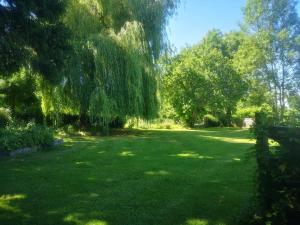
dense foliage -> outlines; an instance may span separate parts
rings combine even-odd
[[[65,9],[65,5],[66,1],[60,0],[1,0],[0,5],[0,75],[8,76],[17,71],[22,67],[30,65],[32,69],[40,74],[47,80],[53,82],[59,80],[60,75],[59,73],[64,64],[65,53],[68,49],[68,31],[61,19]]]
[[[235,111],[237,103],[243,96],[246,92],[247,88],[246,78],[236,69],[233,63],[234,58],[239,46],[239,34],[233,33],[225,35],[215,29],[208,34],[199,44],[184,50],[178,55],[173,58],[171,63],[165,67],[165,74],[162,81],[163,86],[166,90],[163,97],[168,98],[171,104],[177,113],[187,125],[192,126],[196,123],[201,123],[202,119],[205,114],[211,114],[216,117],[223,125],[227,126],[232,124],[232,116]]]
[[[106,128],[112,124],[122,125],[127,118],[142,118],[148,120],[157,116],[158,112],[157,85],[157,70],[155,64],[161,53],[167,46],[165,27],[169,18],[177,7],[178,0],[157,1],[115,0],[111,1],[101,0],[76,0],[72,1],[50,0],[37,1],[31,0],[22,1],[12,0],[5,0],[0,3],[1,16],[0,21],[1,34],[0,45],[1,50],[0,71],[0,104],[10,109],[13,117],[18,120],[44,122],[50,125],[61,126],[65,118],[74,117],[73,124],[86,128],[92,126]]]
[[[69,124],[82,128],[98,127],[105,130],[109,127],[122,127],[127,120],[132,118],[150,120],[158,116],[181,121],[192,127],[196,124],[204,124],[204,115],[211,115],[222,126],[241,125],[245,117],[254,117],[255,112],[261,109],[268,110],[280,124],[300,124],[299,106],[300,68],[300,21],[295,9],[296,0],[248,0],[244,9],[244,20],[239,31],[224,34],[217,30],[212,30],[197,44],[184,49],[178,54],[174,56],[161,54],[169,50],[165,28],[169,18],[175,11],[180,0],[75,0],[69,1],[1,0],[0,5],[0,51],[0,101],[1,107],[8,109],[11,117],[18,121],[32,121],[58,126]]]
[[[286,117],[290,107],[292,99],[299,97],[299,90],[300,78],[299,74],[300,58],[300,20],[296,10],[297,1],[293,0],[248,0],[244,12],[245,17],[244,24],[244,29],[256,40],[257,46],[260,50],[259,63],[253,72],[255,76],[263,85],[267,89],[270,96],[270,104],[272,108],[272,112],[277,122],[286,123]]]
[[[54,139],[54,134],[52,129],[42,126],[36,125],[32,123],[27,123],[29,124],[21,126],[19,125],[11,125],[5,128],[0,129],[0,151],[9,151],[16,150],[21,148],[30,147],[48,147],[53,145]]]
[[[223,34],[215,30],[210,31],[198,44],[184,49],[177,55],[169,57],[165,62],[162,68],[162,101],[164,105],[162,112],[165,117],[179,118],[191,127],[196,123],[202,123],[204,114],[211,114],[219,120],[221,125],[241,125],[244,118],[249,117],[254,118],[254,113],[263,109],[272,114],[278,124],[299,124],[299,122],[300,58],[300,21],[295,8],[297,2],[293,0],[248,0],[244,11],[244,20],[241,24],[241,31]]]
[[[8,78],[3,81],[2,86],[0,83],[0,104],[4,107],[9,110],[11,117],[19,121],[27,121],[34,120],[39,123],[42,123],[43,119],[42,111],[41,111],[39,98],[36,94],[37,76],[33,76],[29,71],[23,68],[19,72],[15,73]]]

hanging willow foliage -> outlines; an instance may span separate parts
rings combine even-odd
[[[120,30],[123,26],[125,21],[131,21],[135,20],[141,23],[145,32],[145,37],[148,43],[151,47],[150,50],[152,55],[156,60],[159,56],[161,51],[167,44],[165,37],[166,35],[165,31],[165,27],[167,23],[169,17],[172,16],[177,7],[179,0],[101,0],[103,7],[103,14],[105,18],[109,18],[105,21],[108,26],[112,28],[116,31]]]
[[[165,34],[164,29],[168,18],[176,7],[178,0],[74,0],[69,2],[65,17],[65,23],[74,34],[71,43],[73,47],[73,52],[67,59],[69,65],[65,69],[61,84],[55,88],[44,84],[41,91],[43,111],[45,115],[52,114],[56,115],[65,114],[77,115],[81,117],[88,117],[93,124],[105,125],[117,118],[123,118],[131,117],[147,119],[153,119],[157,114],[158,107],[157,94],[157,82],[155,70],[155,61],[158,57],[165,44]]]

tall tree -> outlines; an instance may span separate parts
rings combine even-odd
[[[300,21],[295,8],[297,2],[294,0],[248,0],[244,10],[245,22],[244,27],[249,33],[254,35],[257,40],[259,47],[263,52],[264,57],[262,65],[258,69],[256,74],[263,79],[273,97],[273,110],[279,121],[283,121],[284,115],[286,111],[288,99],[290,91],[295,92],[299,83],[299,77],[297,74],[300,62]]]
[[[164,31],[167,20],[174,10],[178,0],[160,1],[114,0],[110,1],[104,0],[77,0],[69,2],[64,19],[65,24],[72,32],[71,42],[73,51],[72,55],[67,59],[68,62],[64,72],[64,82],[56,88],[43,88],[41,95],[44,114],[55,114],[68,113],[79,115],[81,124],[86,126],[91,120],[92,124],[105,126],[112,121],[119,118],[136,117],[151,119],[157,115],[157,83],[155,62],[163,48],[163,44],[166,40]],[[48,87],[44,83],[42,87]]]
[[[233,58],[239,47],[239,38],[234,38],[234,34],[224,36],[219,30],[213,30],[207,34],[199,44],[188,48],[182,51],[179,55],[174,58],[172,63],[167,68],[163,80],[164,86],[166,89],[166,97],[170,99],[171,103],[179,115],[189,126],[193,126],[196,121],[201,122],[201,120],[206,113],[212,114],[220,119],[225,126],[231,125],[232,114],[234,113],[237,102],[241,99],[247,88],[244,78],[235,68],[233,62]]]
[[[181,120],[190,127],[194,127],[195,123],[201,120],[207,111],[207,107],[212,93],[211,87],[210,89],[208,80],[203,71],[199,69],[199,64],[198,59],[192,49],[185,49],[178,55],[173,58],[172,63],[168,65],[163,76],[162,81],[164,90],[163,94],[163,98],[167,99],[170,103],[173,107]]]

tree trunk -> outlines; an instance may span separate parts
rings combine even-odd
[[[285,87],[285,75],[286,77],[285,67],[283,63],[282,64],[282,79],[281,83],[280,88],[281,91],[279,92],[281,93],[280,96],[280,122],[282,122],[284,118],[285,108],[285,90],[286,92]]]

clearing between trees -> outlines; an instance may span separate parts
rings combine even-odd
[[[213,129],[187,130],[140,130],[131,134],[107,137],[79,137],[66,139],[65,145],[53,151],[37,153],[23,157],[1,160],[0,167],[0,220],[2,225],[11,224],[52,224],[79,225],[83,224],[104,225],[130,225],[147,224],[174,225],[178,224],[195,225],[206,225],[215,224],[232,225],[247,202],[254,190],[254,173],[256,167],[254,157],[250,153],[254,143],[248,130],[244,130],[232,128],[217,128]]]

